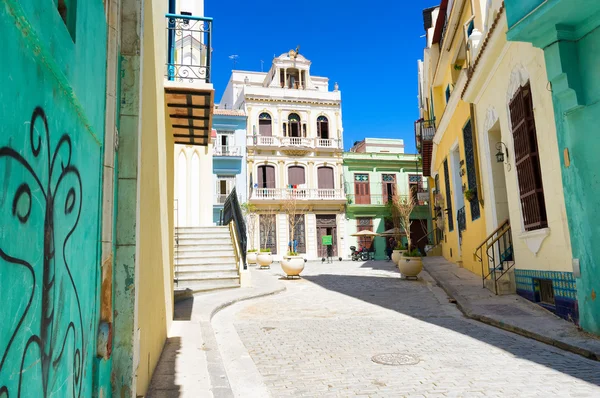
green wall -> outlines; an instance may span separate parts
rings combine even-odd
[[[600,179],[597,172],[600,168],[600,139],[597,116],[600,112],[600,74],[597,69],[600,64],[600,2],[581,0],[552,0],[546,2],[532,13],[520,16],[525,6],[533,1],[506,0],[505,4],[510,28],[507,34],[509,40],[530,42],[544,50],[548,77],[552,91],[559,150],[562,161],[561,170],[573,258],[579,261],[580,276],[576,278],[580,325],[587,331],[600,334],[600,300],[597,296],[600,292],[600,247],[596,244],[600,239],[600,214],[598,210],[600,190]]]
[[[0,64],[0,117],[2,121],[0,137],[0,280],[3,284],[0,311],[0,397],[91,396],[98,386],[94,386],[99,294],[102,169],[105,100],[106,32],[102,1],[78,1],[75,21],[70,20],[75,41],[60,16],[52,0],[5,0],[0,8],[0,34],[4,56]],[[109,385],[111,380],[96,380],[101,385]]]

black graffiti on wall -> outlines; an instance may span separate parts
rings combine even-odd
[[[42,107],[36,107],[32,114],[29,129],[29,146],[20,153],[9,146],[0,147],[0,175],[10,169],[11,178],[0,187],[12,202],[10,217],[15,220],[8,228],[12,230],[0,237],[0,267],[23,267],[31,277],[31,290],[27,292],[11,290],[11,281],[2,281],[3,296],[29,295],[25,307],[14,306],[21,311],[13,317],[18,320],[7,341],[0,341],[0,398],[12,396],[31,396],[30,389],[41,390],[44,396],[52,395],[68,382],[73,397],[81,396],[82,389],[82,378],[85,361],[84,329],[80,297],[67,256],[67,245],[80,220],[82,203],[82,181],[79,170],[71,163],[73,144],[69,134],[63,134],[52,152],[47,117]],[[27,260],[23,253],[23,241],[32,240],[35,236],[43,236],[43,257],[38,260]],[[23,235],[28,226],[43,228],[43,235]],[[32,386],[30,380],[41,381],[41,386]],[[9,383],[8,373],[11,379],[17,377],[18,381]],[[14,179],[16,175],[23,176],[22,181]],[[41,205],[41,212],[35,206]]]

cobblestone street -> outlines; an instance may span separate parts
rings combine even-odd
[[[274,397],[297,396],[313,396],[458,397],[549,397],[600,397],[600,363],[464,318],[443,292],[426,273],[419,281],[402,281],[390,262],[372,262],[366,263],[336,262],[332,264],[309,263],[299,280],[283,280],[288,290],[280,294],[234,305],[217,316],[217,325],[232,324],[253,363],[261,384]],[[250,373],[249,366],[234,365],[238,357],[223,352],[224,361],[235,396],[261,396],[260,389],[249,391],[250,384],[236,385],[236,374]],[[418,358],[417,364],[394,366],[375,363],[372,359],[377,354],[399,353]],[[277,278],[284,274],[275,263],[269,272]],[[223,339],[224,331],[215,326],[216,337]]]

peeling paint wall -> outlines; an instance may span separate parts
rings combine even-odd
[[[25,0],[5,0],[0,8],[0,33],[3,43],[3,52],[11,57],[0,62],[0,119],[0,256],[0,279],[3,283],[0,311],[0,396],[64,397],[91,396],[98,386],[107,384],[107,380],[94,380],[94,364],[100,300],[100,248],[102,173],[106,83],[106,26],[102,2],[80,0],[76,12],[70,12],[64,23],[53,1]]]

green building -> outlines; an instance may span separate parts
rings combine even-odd
[[[505,0],[508,25],[507,39],[514,41],[528,42],[544,50],[548,82],[548,88],[552,93],[559,151],[562,159],[561,170],[573,258],[573,272],[576,278],[577,302],[556,302],[557,310],[579,310],[580,326],[589,331],[600,335],[600,300],[596,300],[598,275],[600,277],[600,246],[596,244],[600,238],[600,214],[598,210],[600,183],[597,172],[600,167],[600,158],[597,153],[600,143],[596,118],[600,110],[600,75],[598,67],[600,63],[600,0]]]
[[[374,249],[375,259],[380,260],[386,259],[386,247],[389,237],[353,237],[352,235],[362,230],[368,230],[379,233],[393,228],[390,211],[387,205],[393,195],[411,195],[419,203],[413,212],[411,231],[412,242],[418,242],[418,246],[424,248],[429,242],[428,231],[432,231],[428,205],[428,194],[426,179],[422,174],[418,154],[404,154],[403,140],[366,138],[352,147],[350,151],[343,154],[343,165],[345,185],[345,192],[347,197],[346,216],[346,247],[354,246]]]

